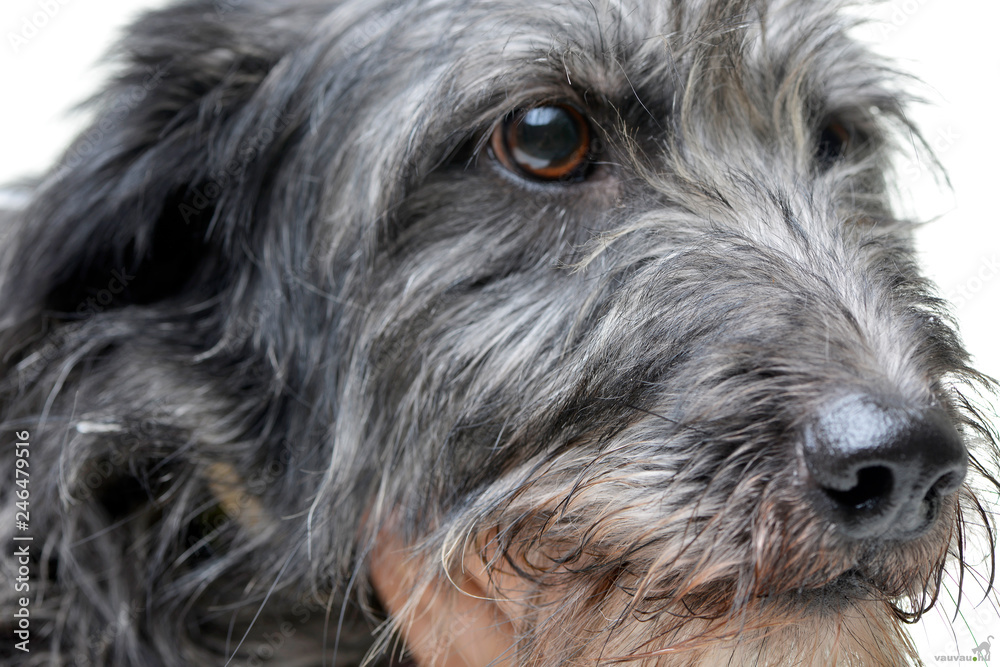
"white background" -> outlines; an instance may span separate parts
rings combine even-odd
[[[991,0],[895,0],[861,11],[881,18],[882,23],[865,27],[859,32],[925,82],[920,91],[932,104],[911,111],[947,169],[954,191],[941,186],[920,163],[904,158],[899,186],[906,192],[905,205],[923,219],[935,221],[920,231],[918,241],[926,269],[953,304],[966,342],[981,370],[1000,378],[1000,346],[996,345],[1000,311],[1000,219],[995,198],[1000,198],[1000,49],[1000,4]],[[93,92],[101,79],[96,63],[118,29],[140,9],[162,3],[152,0],[3,0],[0,16],[0,118],[0,184],[43,170],[86,119],[67,115],[67,109]],[[1000,615],[995,594],[984,603],[981,595],[967,597],[960,615],[952,622],[954,607],[948,601],[955,588],[953,583],[942,596],[945,603],[914,628],[913,635],[927,664],[937,664],[933,656],[945,654],[970,655],[974,644],[992,634],[998,652],[993,661],[1000,665]]]

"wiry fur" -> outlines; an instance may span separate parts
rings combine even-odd
[[[372,638],[380,611],[368,582],[371,551],[386,533],[414,550],[413,591],[448,595],[451,577],[478,562],[517,642],[508,657],[523,665],[592,664],[620,659],[646,664],[898,664],[916,658],[900,626],[934,602],[945,560],[960,557],[969,516],[989,529],[989,520],[967,488],[927,535],[904,545],[849,540],[804,506],[795,449],[808,419],[830,397],[860,389],[949,412],[970,446],[972,474],[996,484],[995,439],[961,392],[990,383],[971,368],[942,304],[914,265],[910,224],[894,217],[887,203],[893,128],[907,128],[897,76],[847,36],[848,21],[826,1],[553,2],[549,0],[189,2],[143,17],[119,46],[124,70],[99,101],[99,116],[14,221],[0,271],[0,402],[5,433],[30,430],[34,588],[32,654],[5,653],[15,664],[212,665],[263,659],[256,650],[281,631],[275,665],[349,664],[385,658],[391,628]],[[512,110],[555,100],[584,108],[604,150],[593,177],[582,183],[531,184],[502,171],[482,146],[491,129]],[[831,116],[850,122],[860,138],[844,158],[825,164],[817,158],[817,134]],[[10,544],[14,489],[6,479],[0,498],[0,538]],[[127,284],[105,304],[112,279]],[[2,447],[3,469],[11,470],[12,447]]]

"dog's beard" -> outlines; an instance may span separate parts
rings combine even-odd
[[[484,492],[479,504],[414,546],[405,544],[393,523],[378,536],[372,567],[373,581],[407,649],[423,665],[475,664],[644,664],[655,665],[774,664],[905,664],[917,658],[912,644],[899,625],[899,618],[916,618],[936,593],[949,547],[954,543],[956,502],[932,532],[919,541],[899,545],[859,544],[842,539],[825,521],[801,519],[800,502],[785,490],[741,484],[720,508],[716,500],[697,493],[689,505],[665,514],[663,494],[645,492],[637,480],[656,487],[647,463],[641,471],[625,465],[599,472],[573,466],[583,458],[577,454],[531,467],[525,481],[510,485],[498,483]],[[608,451],[588,457],[591,463],[608,456]]]

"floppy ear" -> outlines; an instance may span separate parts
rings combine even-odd
[[[287,28],[264,37],[266,17],[254,16],[254,10],[213,11],[210,2],[191,2],[146,16],[134,25],[114,55],[124,60],[124,70],[93,103],[98,108],[96,119],[71,147],[41,185],[31,205],[24,211],[5,264],[4,312],[0,314],[0,329],[19,325],[44,310],[73,316],[86,313],[91,295],[110,286],[116,297],[107,309],[185,297],[189,290],[223,287],[238,233],[237,220],[246,221],[254,203],[236,197],[242,183],[263,178],[268,154],[274,153],[291,128],[278,112],[250,103],[286,48],[274,34],[290,41]]]

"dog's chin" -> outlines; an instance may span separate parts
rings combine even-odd
[[[611,642],[569,653],[562,663],[557,663],[557,656],[545,656],[537,664],[632,664],[668,666],[673,665],[748,664],[744,658],[757,652],[770,656],[767,664],[832,664],[831,657],[857,655],[867,641],[866,632],[882,640],[887,651],[906,643],[896,635],[897,627],[889,605],[852,573],[823,588],[782,596],[782,600],[757,606],[752,621],[745,615],[710,620],[694,619],[678,631],[675,622],[676,615],[689,613],[684,607],[665,611],[659,619],[636,620],[627,634],[634,649],[619,653],[620,642]],[[536,664],[521,654],[514,626],[499,604],[487,598],[477,599],[474,590],[451,588],[445,583],[434,591],[425,589],[421,606],[398,608],[410,619],[398,626],[399,636],[388,665],[395,667],[474,666],[479,667]],[[907,659],[904,654],[888,653],[880,664],[904,664]]]
[[[857,655],[876,640],[887,651],[878,664],[905,664],[911,645],[898,629],[899,597],[921,595],[931,574],[928,569],[890,580],[878,576],[877,569],[861,563],[822,583],[810,582],[799,588],[738,599],[736,581],[712,583],[678,601],[647,589],[647,605],[631,606],[629,587],[618,584],[603,587],[604,602],[597,603],[568,589],[542,590],[500,568],[487,566],[482,559],[470,554],[450,576],[428,576],[428,563],[412,556],[401,544],[382,542],[373,558],[371,574],[374,588],[396,625],[395,666],[512,665],[525,663],[550,664],[743,664],[754,651],[770,656],[766,664],[834,664],[829,660]],[[565,646],[566,657],[533,655],[531,635],[542,624],[559,626],[567,637],[601,637],[605,639]]]
[[[907,593],[898,587],[898,582],[890,582],[875,580],[867,577],[861,568],[847,571],[823,586],[799,589],[776,597],[775,603],[785,608],[800,609],[803,617],[815,616],[824,617],[845,613],[858,606],[876,603],[886,605],[892,605]],[[915,578],[910,582],[915,589],[919,584]]]
[[[955,511],[941,513],[924,533],[904,539],[855,539],[820,517],[794,528],[762,533],[771,539],[747,539],[743,550],[710,549],[697,540],[679,552],[671,540],[651,540],[633,549],[621,547],[635,537],[633,528],[586,542],[587,534],[558,533],[553,523],[505,533],[496,528],[444,541],[446,546],[413,548],[401,541],[402,531],[382,528],[369,570],[374,588],[392,620],[390,626],[416,665],[604,664],[614,662],[660,666],[699,664],[755,664],[754,651],[770,657],[759,664],[840,664],[906,664],[913,646],[899,627],[899,619],[916,618],[931,598],[957,528]],[[885,652],[873,662],[861,657],[874,646]]]

